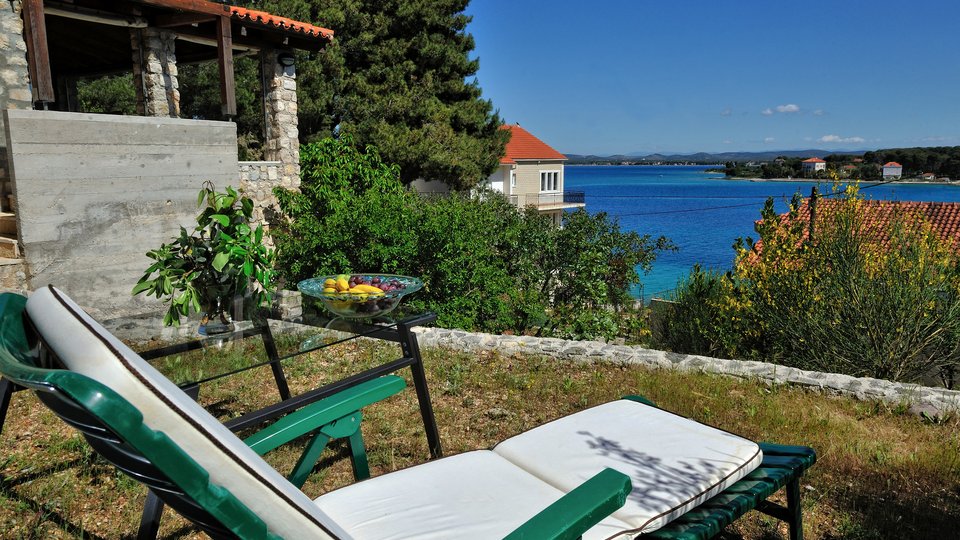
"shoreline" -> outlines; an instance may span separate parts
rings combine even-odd
[[[858,181],[854,179],[852,180],[840,180],[840,183],[857,182],[861,184],[889,184],[893,185],[902,184],[945,185],[955,185],[960,186],[960,181],[930,181],[910,179],[890,181],[876,180],[862,180]],[[832,179],[779,178],[773,178],[767,179],[761,178],[739,177],[723,177],[722,180],[750,181],[755,182],[767,182],[808,183],[812,184],[817,183],[834,183]]]

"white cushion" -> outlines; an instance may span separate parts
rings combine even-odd
[[[562,491],[569,491],[606,467],[618,470],[631,478],[633,489],[624,506],[612,515],[629,524],[633,532],[649,532],[661,527],[724,489],[756,468],[763,458],[757,444],[726,432],[651,406],[624,399],[591,408],[538,427],[502,442],[494,448],[494,452]]]
[[[486,540],[502,538],[562,496],[563,492],[543,482],[490,451],[474,451],[437,460],[354,484],[328,493],[316,499],[317,504],[356,538],[376,540],[406,539],[427,540],[469,539]],[[584,539],[603,539],[631,527],[616,519],[608,517],[588,532]]]
[[[347,534],[304,494],[290,483],[198,404],[134,352],[104,329],[63,293],[50,287],[33,292],[27,303],[27,312],[43,339],[69,369],[109,386],[143,413],[144,423],[152,429],[163,432],[204,468],[209,474],[212,482],[227,489],[266,523],[270,531],[285,538],[350,538]]]

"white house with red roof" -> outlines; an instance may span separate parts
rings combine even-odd
[[[518,207],[534,206],[543,214],[550,216],[554,223],[560,226],[563,210],[585,207],[583,192],[564,192],[564,164],[566,156],[557,151],[517,124],[503,126],[502,129],[510,131],[511,137],[506,146],[505,156],[501,159],[499,167],[487,180],[486,184],[490,189],[504,194]]]
[[[815,157],[811,157],[801,162],[802,170],[803,173],[815,173],[819,171],[826,171],[826,162],[822,159]]]
[[[896,162],[891,161],[886,163],[882,166],[882,179],[900,179],[902,176],[902,165]]]

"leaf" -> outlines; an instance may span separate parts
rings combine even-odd
[[[213,259],[212,266],[217,272],[221,272],[226,265],[229,261],[229,253],[218,253]]]
[[[142,280],[132,289],[131,295],[136,295],[141,293],[154,287],[153,281],[146,281]]]
[[[254,267],[252,262],[248,260],[244,262],[243,267],[243,272],[246,277],[250,277],[253,275],[254,271]]]
[[[225,227],[229,225],[230,219],[226,215],[220,214],[214,214],[210,216],[210,219],[218,222],[221,226]]]

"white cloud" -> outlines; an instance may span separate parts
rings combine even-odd
[[[864,138],[858,136],[848,137],[842,137],[838,135],[830,134],[832,135],[825,135],[818,139],[818,142],[827,143],[861,143],[866,142]]]
[[[813,138],[808,136],[806,137],[804,137],[803,140],[809,142],[813,140]]]
[[[816,116],[823,116],[825,113],[826,112],[821,109],[815,109],[812,114]]]
[[[729,108],[724,108],[720,113],[721,116],[729,116],[732,114],[732,110]]]
[[[780,105],[776,107],[776,111],[780,113],[796,113],[800,111],[799,105],[793,104],[786,104],[784,105]]]
[[[768,108],[767,108],[761,111],[761,113],[762,115],[769,116],[773,114],[773,113],[772,109]]]
[[[727,145],[732,144],[733,144],[733,141],[728,139],[727,140],[723,140],[722,143]]]
[[[773,137],[765,137],[763,142],[766,143],[771,143],[775,141],[775,138]]]
[[[921,142],[942,142],[946,141],[950,139],[949,137],[939,136],[928,136],[920,139]]]

